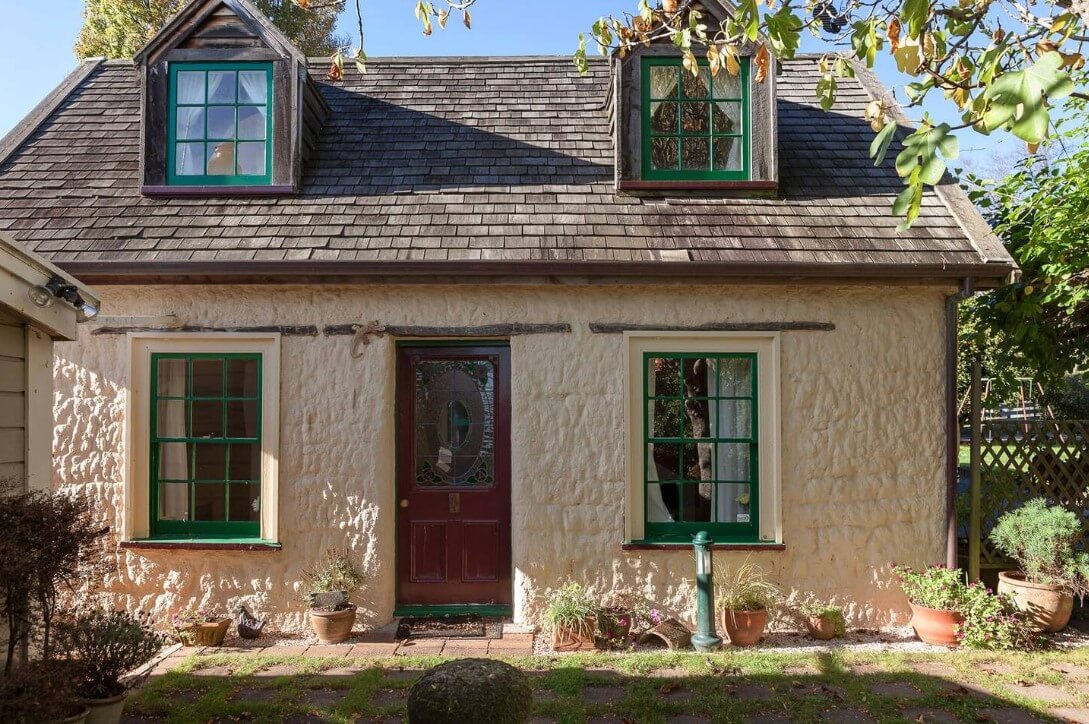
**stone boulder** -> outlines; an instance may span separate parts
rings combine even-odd
[[[516,668],[501,661],[485,659],[461,659],[442,664],[425,673],[411,688],[407,703],[408,721],[412,724],[520,724],[528,720],[532,705],[532,690],[526,676]]]

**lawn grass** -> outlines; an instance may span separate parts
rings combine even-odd
[[[585,654],[504,659],[527,672],[538,694],[533,714],[563,722],[583,722],[590,716],[611,714],[634,722],[662,722],[681,714],[706,717],[710,721],[741,722],[754,715],[786,714],[798,721],[815,721],[832,709],[863,710],[879,721],[903,721],[906,709],[934,709],[949,712],[965,722],[981,721],[985,708],[1022,707],[1046,718],[1050,705],[1023,694],[1028,684],[1047,684],[1067,691],[1076,701],[1063,706],[1089,708],[1089,688],[1049,666],[1059,662],[1089,668],[1089,649],[1031,654],[1001,654],[974,652],[939,654],[879,653],[808,653],[740,652],[732,650],[712,655],[655,653],[619,655]],[[392,671],[427,669],[447,659],[437,656],[364,659],[224,654],[190,657],[172,671],[148,684],[129,700],[125,713],[156,717],[174,724],[242,719],[259,722],[279,722],[291,716],[343,723],[405,715],[405,691],[413,680],[388,676]],[[874,685],[901,681],[917,688],[918,696],[904,697],[876,694]],[[925,661],[951,666],[954,673],[938,675],[919,673],[910,668]],[[274,666],[293,666],[298,673],[276,677],[255,677],[256,672]],[[328,676],[321,673],[351,665],[362,668],[351,675]],[[258,701],[238,701],[232,698],[241,690],[259,693]],[[215,676],[199,675],[217,667],[229,669]]]

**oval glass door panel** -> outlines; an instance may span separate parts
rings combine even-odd
[[[492,362],[484,360],[419,361],[415,369],[415,468],[417,485],[429,487],[489,487],[493,484],[495,423],[494,414],[495,370]]]

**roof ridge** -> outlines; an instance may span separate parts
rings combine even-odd
[[[572,54],[545,54],[543,55],[440,55],[429,56],[425,55],[415,56],[368,56],[367,65],[407,64],[424,62],[433,64],[438,63],[479,64],[505,64],[514,61],[537,64],[562,62],[572,64]],[[306,61],[311,62],[326,63],[330,62],[329,56],[309,56]],[[586,59],[593,64],[604,64],[609,62],[609,58],[593,57]]]

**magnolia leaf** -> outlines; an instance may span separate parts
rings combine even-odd
[[[879,166],[884,162],[893,139],[894,141],[897,124],[891,122],[885,124],[877,134],[871,143],[869,151],[870,157],[874,159],[874,165]]]
[[[733,45],[727,45],[724,47],[725,57],[725,66],[729,74],[735,77],[740,74],[741,68],[738,48]]]
[[[683,62],[682,60],[683,67],[695,77],[699,77],[699,63],[691,49],[686,49],[683,55]]]
[[[355,51],[354,58],[357,71],[361,74],[367,74],[367,69],[366,64],[368,57],[361,47]]]
[[[444,9],[439,12],[437,16],[438,23],[441,29],[445,29],[449,15],[448,11]]]
[[[763,83],[766,79],[768,75],[771,63],[771,57],[766,45],[761,42],[754,57],[753,62],[756,67],[756,72],[754,78],[757,83]]]

